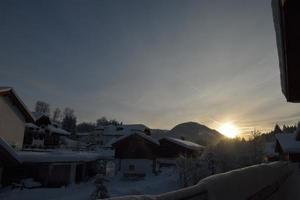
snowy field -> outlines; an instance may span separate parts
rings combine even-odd
[[[178,175],[175,169],[165,169],[162,173],[157,176],[153,175],[149,175],[142,180],[136,181],[132,181],[124,180],[122,177],[118,176],[109,179],[109,182],[105,184],[111,197],[115,196],[119,196],[131,194],[157,194],[179,189],[179,184]],[[3,200],[69,200],[90,200],[91,195],[95,189],[95,187],[92,180],[88,182],[61,188],[50,188],[28,189],[13,189],[7,188],[0,190],[0,199]]]

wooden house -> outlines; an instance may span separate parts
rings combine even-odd
[[[123,136],[128,135],[134,133],[142,133],[148,135],[152,134],[149,128],[142,124],[129,124],[125,125],[121,124],[123,125],[112,125],[100,126],[96,127],[95,131],[93,131],[90,135],[95,145],[99,145],[103,147],[110,148],[113,141]]]
[[[285,133],[277,134],[275,135],[276,139],[275,151],[278,153],[281,160],[289,160],[295,162],[300,162],[300,130],[299,127],[295,133]]]
[[[49,117],[41,113],[33,113],[33,116],[35,116],[35,124],[29,123],[26,124],[26,129],[24,139],[24,147],[28,149],[29,148],[58,148],[60,144],[60,138],[63,137],[67,137],[71,135],[71,133],[67,131],[62,129],[58,124],[51,121]]]
[[[115,149],[116,169],[117,174],[122,173],[126,177],[143,177],[147,174],[152,173],[156,173],[157,169],[156,168],[156,161],[159,145],[159,143],[151,137],[143,133],[132,133],[127,135],[126,135],[119,138],[112,143],[112,147]]]

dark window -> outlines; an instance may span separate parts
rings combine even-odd
[[[40,134],[39,137],[40,140],[44,140],[44,135],[42,134]]]
[[[135,170],[135,166],[133,165],[129,165],[129,171],[134,171]]]
[[[119,131],[123,130],[125,128],[121,127],[117,127],[116,130]]]

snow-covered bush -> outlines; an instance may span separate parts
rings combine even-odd
[[[105,187],[104,182],[105,182],[109,181],[106,179],[101,175],[97,175],[95,182],[94,181],[96,189],[95,190],[92,194],[91,197],[92,200],[108,198],[109,197],[107,188]]]
[[[198,158],[194,158],[190,157],[180,156],[176,161],[176,163],[180,178],[180,183],[182,187],[185,187],[193,185],[197,183],[203,178],[207,177],[209,174],[208,168],[206,167],[207,165],[207,163],[203,161]]]

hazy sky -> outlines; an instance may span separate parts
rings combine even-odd
[[[105,116],[118,119],[126,123],[143,123],[152,128],[171,128],[178,123],[192,121],[203,123],[213,128],[218,128],[218,123],[232,121],[244,130],[272,128],[274,123],[295,123],[300,117],[300,106],[286,102],[281,92],[276,44],[272,18],[270,0],[192,0],[125,0],[41,0],[33,1],[1,0],[0,5],[0,85],[13,86],[31,110],[38,99],[50,103],[52,108],[68,106],[74,108],[79,121],[95,121],[98,117]]]

